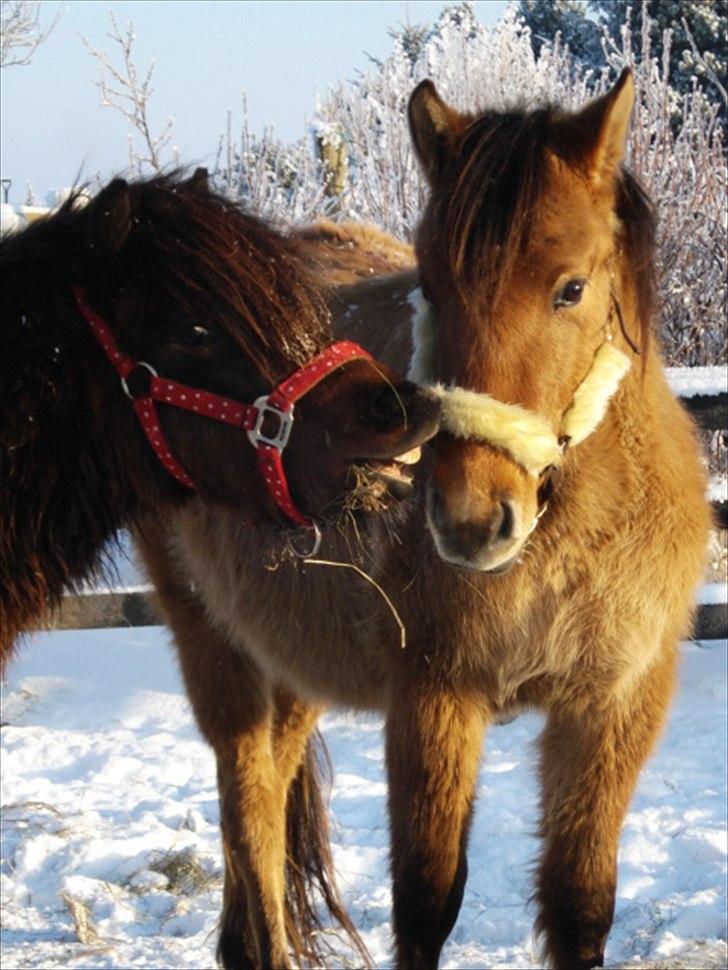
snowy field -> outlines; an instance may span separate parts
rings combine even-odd
[[[135,630],[69,631],[37,635],[22,648],[3,691],[2,764],[2,968],[211,968],[222,889],[215,774],[212,755],[196,731],[163,628]],[[684,646],[680,690],[665,737],[642,777],[622,835],[616,920],[606,955],[609,966],[722,967],[726,965],[726,643]],[[539,718],[531,715],[490,731],[480,778],[465,902],[441,963],[446,968],[535,967],[539,961],[531,929],[529,865],[535,854],[536,799],[533,742],[539,729]],[[390,967],[390,905],[381,722],[334,712],[323,723],[336,770],[332,804],[336,825],[336,860],[347,903],[378,967]],[[343,956],[331,955],[331,967],[349,966]]]

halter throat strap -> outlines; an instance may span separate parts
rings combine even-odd
[[[152,365],[144,361],[135,361],[119,349],[108,323],[87,304],[82,287],[75,286],[72,291],[78,308],[121,380],[122,388],[131,401],[145,435],[159,460],[168,473],[189,490],[197,491],[193,481],[171,452],[161,428],[156,407],[157,403],[192,412],[242,429],[257,452],[259,469],[271,497],[278,508],[293,523],[315,530],[315,524],[297,509],[291,497],[283,464],[283,453],[293,425],[295,403],[337,368],[354,359],[371,360],[371,355],[352,341],[338,342],[328,347],[277,385],[270,394],[261,396],[251,405],[160,376]],[[277,421],[275,432],[263,430],[270,416]]]
[[[503,402],[487,394],[433,382],[435,371],[435,323],[431,306],[418,287],[408,297],[414,312],[412,323],[413,352],[408,373],[409,380],[429,385],[441,400],[441,426],[458,438],[485,442],[504,451],[531,476],[538,477],[551,466],[559,466],[566,447],[578,444],[595,431],[605,415],[609,402],[631,366],[631,359],[611,343],[611,332],[597,350],[587,373],[576,389],[556,431],[543,415],[521,406]]]

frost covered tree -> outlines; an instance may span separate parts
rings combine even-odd
[[[589,5],[613,37],[617,37],[631,7],[633,16],[639,16],[643,5],[648,18],[649,42],[652,55],[657,58],[669,57],[671,83],[681,94],[690,91],[695,75],[712,90],[713,96],[720,93],[724,99],[728,80],[728,0],[642,0],[638,3],[632,0],[590,0]],[[639,34],[636,39],[636,54],[642,56],[643,36]],[[665,41],[665,34],[669,31],[669,46]]]
[[[649,26],[649,44],[652,55],[660,61],[664,55],[669,58],[671,83],[678,93],[686,93],[691,89],[694,77],[706,86],[708,95],[726,100],[728,52],[728,0],[520,0],[518,7],[520,15],[531,31],[534,51],[538,55],[543,44],[553,40],[557,33],[569,47],[573,56],[586,67],[599,70],[606,64],[603,38],[618,40],[625,23],[640,21],[643,12],[647,14]],[[642,56],[643,37],[638,33],[635,38],[635,50],[638,57]]]
[[[260,134],[251,131],[247,111],[247,98],[243,96],[237,130],[233,130],[233,112],[228,112],[226,130],[219,140],[216,160],[211,177],[217,188],[233,198],[241,201],[254,212],[274,222],[300,222],[309,220],[333,208],[326,202],[330,197],[328,175],[313,147],[305,137],[287,146],[276,137],[273,127],[268,127]]]

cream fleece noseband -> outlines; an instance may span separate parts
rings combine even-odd
[[[562,458],[565,443],[576,446],[596,429],[604,416],[609,402],[631,365],[630,359],[607,339],[597,350],[588,372],[577,388],[556,432],[545,417],[521,406],[502,402],[487,394],[432,382],[435,371],[435,324],[431,306],[418,288],[411,292],[408,299],[415,312],[412,321],[413,352],[408,373],[409,380],[429,385],[442,401],[442,427],[458,438],[485,442],[506,452],[532,476],[537,477],[550,465],[558,465]]]

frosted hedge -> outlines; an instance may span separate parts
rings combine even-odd
[[[716,364],[726,360],[727,182],[724,137],[719,105],[710,101],[696,81],[691,92],[680,96],[669,83],[669,32],[665,35],[663,60],[657,62],[647,45],[638,61],[632,44],[637,28],[647,36],[645,19],[636,29],[626,22],[618,39],[604,39],[608,67],[598,75],[580,66],[557,38],[534,56],[529,31],[512,6],[492,30],[479,24],[471,4],[447,8],[431,31],[403,30],[395,34],[392,54],[352,81],[342,82],[329,90],[316,107],[311,138],[283,146],[268,131],[261,137],[252,136],[244,116],[237,138],[230,127],[221,141],[216,176],[218,183],[265,216],[292,222],[308,221],[320,215],[373,222],[401,238],[410,240],[424,201],[425,186],[412,152],[406,119],[407,100],[416,83],[430,77],[448,102],[461,109],[532,107],[555,103],[574,108],[608,88],[625,64],[634,70],[638,98],[630,138],[628,164],[638,174],[656,204],[659,222],[658,248],[662,335],[669,364]]]

